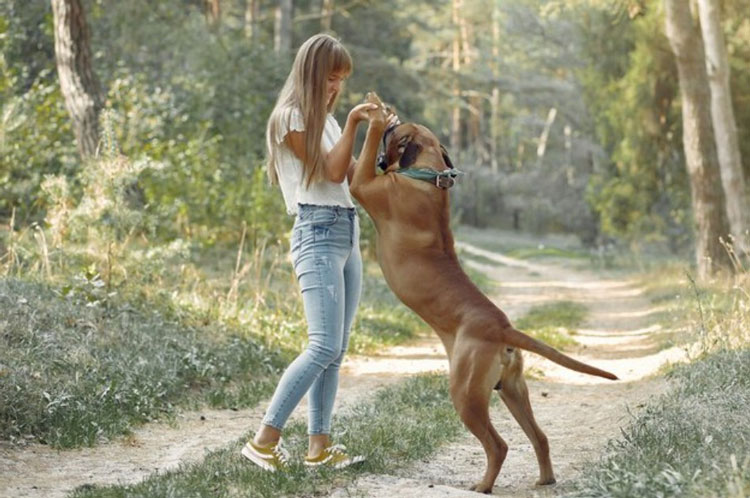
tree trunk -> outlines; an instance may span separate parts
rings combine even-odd
[[[462,6],[462,0],[453,0],[452,5],[452,18],[455,29],[454,37],[452,43],[452,69],[454,74],[453,93],[454,102],[452,112],[451,126],[450,145],[451,149],[455,154],[459,154],[461,145],[461,92],[459,74],[461,67],[460,26],[460,10]]]
[[[333,11],[334,13],[334,0],[323,0],[321,12],[321,22],[320,26],[322,31],[329,31],[331,30]]]
[[[683,126],[683,143],[691,189],[693,211],[696,227],[696,257],[699,278],[706,278],[722,267],[730,268],[728,256],[719,239],[727,236],[729,231],[724,206],[724,197],[720,181],[720,172],[709,108],[710,92],[705,63],[704,50],[699,30],[693,21],[688,1],[683,0],[664,0],[666,15],[666,33],[677,61],[682,106]]]
[[[537,153],[537,164],[541,165],[545,154],[549,135],[552,126],[556,118],[557,110],[554,106],[549,111],[543,130],[538,142]]]
[[[257,40],[258,36],[258,21],[260,14],[260,0],[246,0],[245,13],[245,18],[244,31],[246,38],[253,42]]]
[[[500,92],[499,88],[495,87],[492,91],[491,104],[490,131],[490,154],[491,170],[493,174],[497,174],[499,170],[498,153],[498,145],[500,134],[500,119],[499,114]]]
[[[220,22],[221,16],[221,9],[220,0],[205,0],[205,14],[206,20],[210,28],[215,29],[217,28]]]
[[[711,94],[711,112],[722,182],[726,199],[727,214],[731,231],[738,242],[742,242],[744,231],[748,229],[746,209],[745,187],[735,119],[733,110],[729,80],[730,71],[725,43],[720,23],[719,5],[717,0],[698,0],[701,29],[706,51],[706,64]]]
[[[52,0],[56,62],[61,88],[67,110],[70,114],[79,152],[82,158],[92,157],[96,154],[99,138],[98,118],[102,103],[98,82],[92,69],[90,46],[90,36],[83,9],[80,0]]]
[[[292,0],[279,0],[276,12],[275,32],[274,43],[274,50],[278,53],[290,54],[292,45],[292,26],[293,4]]]
[[[500,137],[500,127],[501,127],[499,110],[500,104],[500,88],[496,86],[492,88],[490,120],[490,153],[491,169],[493,174],[497,174],[499,169],[498,156],[498,148]],[[498,3],[493,3],[492,20],[492,71],[493,79],[497,81],[500,76],[500,70],[499,66],[500,56],[500,16]]]

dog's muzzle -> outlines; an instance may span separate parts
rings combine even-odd
[[[382,142],[383,148],[382,152],[378,155],[377,162],[377,166],[381,171],[385,171],[388,166],[386,156],[386,150],[387,138],[390,133],[399,125],[397,124],[393,124],[386,129],[383,135]]]

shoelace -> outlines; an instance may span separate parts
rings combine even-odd
[[[287,465],[289,460],[290,456],[287,450],[283,448],[280,441],[271,449],[273,453],[283,465]]]
[[[344,445],[342,444],[335,444],[328,447],[328,449],[329,453],[333,453],[342,455],[346,455],[346,449]]]

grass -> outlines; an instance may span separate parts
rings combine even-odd
[[[13,279],[0,280],[0,344],[0,437],[12,441],[33,439],[58,447],[86,446],[128,432],[133,425],[173,414],[177,406],[188,407],[203,403],[218,407],[252,406],[270,393],[281,370],[290,356],[239,330],[226,329],[217,323],[207,326],[184,325],[156,310],[145,312],[124,303],[108,306],[87,306],[88,302],[62,298],[46,285]]]
[[[579,344],[572,336],[576,334],[576,330],[586,319],[587,310],[584,305],[569,301],[560,301],[533,307],[514,324],[518,329],[558,349],[570,348]]]
[[[508,256],[520,259],[541,259],[548,258],[579,259],[589,259],[590,255],[582,251],[552,247],[541,245],[538,246],[512,249],[507,251]]]
[[[411,378],[401,384],[378,391],[374,400],[360,404],[348,414],[334,419],[334,440],[345,444],[351,452],[366,455],[367,459],[363,464],[342,472],[322,469],[312,473],[305,470],[299,460],[306,450],[306,425],[302,422],[291,423],[284,432],[287,446],[297,458],[288,472],[271,474],[263,471],[241,458],[239,454],[244,438],[221,450],[209,454],[202,462],[181,467],[177,470],[153,476],[139,484],[128,486],[93,487],[82,488],[73,493],[74,498],[155,497],[260,497],[324,495],[335,486],[343,486],[364,472],[377,473],[392,472],[410,462],[428,456],[442,444],[458,436],[462,430],[462,425],[456,414],[449,397],[447,377],[440,375],[424,375]]]
[[[568,237],[560,236],[549,236],[545,237],[500,230],[478,230],[471,227],[463,226],[456,230],[460,238],[485,249],[500,252],[507,256],[522,259],[542,259],[557,258],[571,260],[587,260],[592,257],[588,251],[581,247],[578,241]],[[545,239],[541,244],[539,239]]]

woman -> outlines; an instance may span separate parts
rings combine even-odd
[[[350,110],[343,131],[331,114],[343,83],[352,71],[352,60],[346,48],[332,36],[321,34],[309,38],[300,48],[267,125],[268,171],[271,182],[280,185],[288,213],[296,216],[291,238],[291,255],[301,290],[308,327],[308,346],[289,366],[281,377],[261,426],[253,438],[242,448],[242,455],[266,470],[275,471],[286,467],[289,454],[281,446],[281,432],[288,418],[303,396],[309,392],[308,434],[309,440],[308,454],[304,462],[308,466],[328,465],[340,469],[364,458],[349,456],[343,446],[330,444],[330,425],[340,366],[348,344],[350,330],[361,293],[362,265],[359,244],[359,221],[348,189],[348,176],[354,165],[352,150],[358,124],[368,119],[378,105],[361,103]]]

